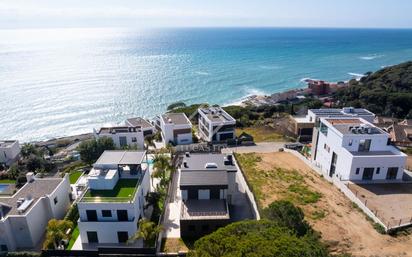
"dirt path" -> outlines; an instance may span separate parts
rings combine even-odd
[[[276,167],[281,168],[298,170],[300,174],[304,175],[305,182],[310,189],[322,194],[320,200],[314,204],[300,205],[304,210],[307,217],[316,230],[320,232],[324,241],[336,252],[346,252],[350,253],[354,256],[381,257],[412,256],[412,235],[405,235],[394,237],[379,234],[373,227],[364,214],[354,206],[351,201],[344,196],[337,188],[319,176],[300,160],[291,154],[278,152],[280,153],[266,153],[256,154],[263,159],[258,165],[259,169],[269,171]],[[274,190],[270,198],[266,197],[263,202],[264,206],[276,199],[281,198]],[[324,217],[311,218],[316,210],[325,214]],[[266,196],[270,194],[270,187],[263,189],[267,192]]]

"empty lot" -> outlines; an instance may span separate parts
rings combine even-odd
[[[344,196],[337,188],[318,175],[292,154],[284,152],[276,153],[240,154],[241,163],[248,180],[257,195],[257,199],[262,207],[265,207],[273,201],[279,199],[288,199],[292,201],[303,209],[308,220],[316,230],[320,232],[324,241],[329,245],[331,250],[335,252],[347,252],[355,256],[379,257],[412,256],[411,246],[412,242],[412,236],[402,236],[394,237],[379,234],[373,227],[371,223],[362,212],[355,208],[351,201]]]

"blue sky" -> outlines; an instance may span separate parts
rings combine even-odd
[[[0,28],[26,27],[93,27],[116,26],[145,27],[230,27],[234,26],[243,27],[269,26],[274,27],[345,27],[378,28],[412,28],[412,0],[406,0],[266,0],[126,0],[0,0]]]

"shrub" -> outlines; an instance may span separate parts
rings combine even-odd
[[[64,220],[71,221],[74,225],[75,227],[77,224],[77,222],[79,218],[79,214],[77,206],[77,204],[73,204],[68,211],[65,217],[64,216]]]

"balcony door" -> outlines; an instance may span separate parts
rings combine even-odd
[[[374,172],[374,168],[364,168],[363,174],[362,177],[363,180],[372,180]]]
[[[330,178],[331,176],[332,178],[335,173],[336,169],[337,157],[338,159],[338,157],[336,153],[334,151],[332,157],[331,165],[329,173]]]
[[[388,168],[386,179],[391,180],[395,180],[397,178],[398,168],[399,167],[390,167],[392,168]]]

